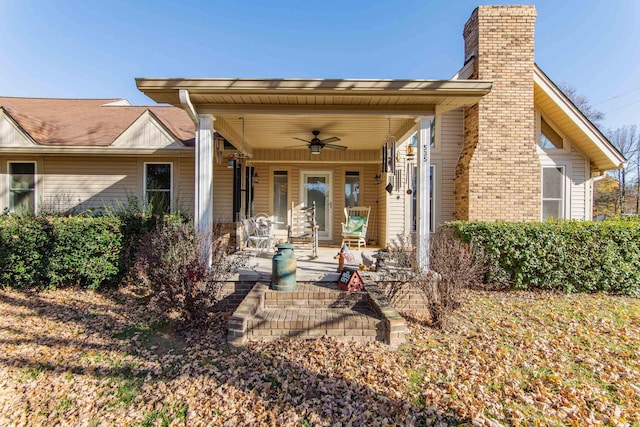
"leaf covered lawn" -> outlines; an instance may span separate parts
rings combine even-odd
[[[466,291],[465,301],[445,334],[412,322],[408,343],[393,353],[380,344],[346,344],[327,339],[254,343],[241,350],[226,347],[225,319],[230,313],[219,313],[209,330],[179,330],[153,321],[141,298],[129,289],[108,295],[72,289],[30,294],[0,291],[0,425],[127,425],[134,426],[173,425],[375,426],[392,425],[640,425],[640,300],[599,295],[563,295],[519,292],[509,293]]]

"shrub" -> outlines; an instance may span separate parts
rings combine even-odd
[[[120,231],[121,223],[117,217],[74,217],[70,218],[54,218],[50,220],[52,236],[52,250],[50,254],[49,271],[49,286],[59,286],[76,285],[90,289],[117,284],[121,276],[120,265],[120,258],[123,251],[123,239]]]
[[[227,255],[228,240],[219,238],[219,230],[215,230],[210,237],[194,232],[192,224],[174,219],[161,221],[154,230],[145,233],[136,255],[136,269],[140,278],[153,292],[149,307],[157,313],[170,319],[199,324],[206,323],[211,309],[219,299],[221,286],[228,278],[230,272],[240,267],[238,259]],[[201,248],[203,244],[212,244],[212,265],[209,269],[201,256]]]
[[[590,292],[601,291],[619,294],[640,295],[640,222],[636,219],[628,218],[598,222],[563,221],[539,223],[518,223],[456,222],[448,224],[464,242],[471,242],[484,248],[487,271],[485,279],[488,283],[507,285],[517,289],[546,289],[567,292]]]
[[[430,238],[430,272],[418,272],[415,247],[407,244],[408,239],[400,236],[398,240],[393,242],[389,250],[389,259],[395,264],[395,268],[390,266],[385,275],[387,286],[388,295],[392,301],[400,299],[409,292],[413,291],[420,295],[425,302],[430,324],[435,327],[445,329],[451,314],[459,307],[463,288],[481,284],[484,271],[484,263],[482,251],[474,250],[468,245],[464,244],[454,236],[452,231],[442,227]]]
[[[121,267],[121,257],[123,253],[123,246],[120,219],[113,217],[51,217],[20,215],[0,216],[0,287],[29,288],[41,289],[74,285],[92,289],[118,283],[124,272]]]
[[[51,237],[51,224],[44,218],[29,216],[2,216],[0,220],[0,287],[14,287],[19,289],[35,287],[46,287],[49,283],[49,264],[53,243]]]

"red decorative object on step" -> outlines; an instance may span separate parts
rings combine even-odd
[[[338,287],[345,291],[362,291],[364,283],[357,270],[350,268],[346,267],[343,272],[342,272],[338,281]]]

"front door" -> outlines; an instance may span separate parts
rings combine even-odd
[[[315,172],[302,172],[301,187],[301,200],[305,206],[310,206],[314,201],[316,205],[316,221],[319,227],[318,234],[318,238],[322,240],[332,240],[332,193],[331,172]]]

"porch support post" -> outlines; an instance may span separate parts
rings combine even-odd
[[[198,118],[195,149],[195,192],[194,225],[196,232],[202,233],[205,239],[206,244],[203,245],[202,252],[202,256],[208,266],[210,266],[212,257],[211,250],[211,244],[213,221],[213,177],[214,129],[213,125],[215,118],[211,115],[200,114]]]
[[[423,116],[415,120],[419,123],[417,157],[417,184],[416,195],[417,201],[416,218],[416,249],[418,269],[419,273],[427,273],[429,270],[429,261],[430,213],[430,155],[431,133],[431,122],[434,116]]]

